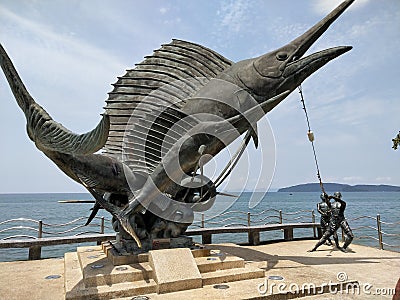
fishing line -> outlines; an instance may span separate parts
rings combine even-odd
[[[307,135],[310,142],[311,142],[314,158],[317,172],[317,176],[319,181],[320,187],[322,192],[325,193],[324,187],[323,184],[320,173],[317,157],[315,148],[314,143],[315,138],[314,135],[313,131],[311,130],[310,123],[307,111],[305,104],[305,100],[304,99],[301,85],[298,86],[298,87],[301,98],[302,107],[305,113],[308,129]]]

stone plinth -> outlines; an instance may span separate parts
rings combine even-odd
[[[202,246],[195,249],[184,248],[152,250],[147,253],[127,254],[119,253],[109,241],[100,246],[78,247],[77,252],[65,254],[65,293],[68,300],[121,298],[147,294],[164,294],[201,288],[205,285],[216,284],[264,277],[265,271],[251,264],[245,263],[244,259],[219,250],[211,250]]]
[[[202,278],[190,249],[186,248],[179,248],[175,249],[153,250],[149,252],[149,262],[154,272],[154,279],[158,285],[157,293],[165,293],[202,287]]]

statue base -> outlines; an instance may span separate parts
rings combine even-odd
[[[190,248],[194,245],[192,237],[182,235],[182,236],[170,238],[161,238],[149,239],[142,242],[142,246],[143,247],[139,248],[134,240],[130,239],[122,239],[118,232],[116,238],[116,243],[113,244],[118,252],[125,254],[127,253],[136,254],[147,252],[151,250],[163,249],[180,248]]]
[[[150,250],[170,249],[177,248],[189,248],[192,252],[194,257],[201,256],[205,256],[209,255],[209,251],[203,245],[195,244],[194,245],[192,237],[182,236],[174,238],[153,239],[146,247],[138,248],[134,241],[130,241],[126,242],[125,240],[102,242],[102,249],[104,253],[114,266],[117,266],[126,264],[139,263],[148,261],[148,255]]]
[[[259,268],[256,263],[245,263],[244,259],[233,255],[199,245],[195,249],[179,248],[154,250],[144,253],[121,255],[117,255],[112,242],[107,242],[100,246],[77,247],[77,252],[65,253],[65,285],[66,299],[82,300],[87,299],[108,299],[130,297],[138,295],[171,293],[185,290],[196,289],[209,285],[265,277],[265,270]]]

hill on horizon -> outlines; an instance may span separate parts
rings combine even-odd
[[[324,183],[324,188],[326,192],[386,192],[400,192],[400,186],[384,185],[366,185],[362,184],[354,185],[335,183]],[[319,183],[306,183],[278,189],[278,192],[317,192],[321,191]]]

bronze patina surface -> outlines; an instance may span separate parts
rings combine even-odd
[[[212,206],[217,195],[216,182],[202,175],[202,166],[245,132],[244,142],[246,146],[252,138],[257,147],[257,122],[283,100],[308,77],[331,60],[350,50],[351,46],[342,46],[328,49],[303,57],[306,51],[353,2],[349,0],[344,2],[323,19],[303,34],[284,46],[266,54],[234,63],[216,52],[197,44],[176,39],[164,45],[118,79],[109,95],[101,121],[96,128],[85,134],[75,134],[52,119],[49,115],[30,95],[4,49],[0,45],[0,63],[18,104],[26,116],[28,135],[35,145],[69,177],[85,187],[97,199],[91,219],[101,206],[113,215],[114,227],[125,241],[134,240],[138,247],[150,248],[153,239],[176,237],[182,235],[193,220],[194,211],[204,211]]]

